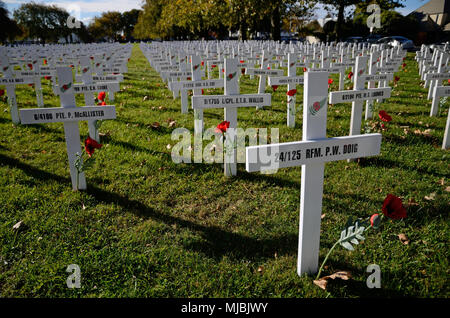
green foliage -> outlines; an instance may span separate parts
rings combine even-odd
[[[341,246],[348,250],[353,251],[354,249],[352,245],[358,245],[360,240],[361,241],[365,240],[365,239],[362,235],[364,232],[365,228],[364,226],[360,226],[360,221],[358,220],[357,219],[353,225],[352,222],[351,217],[350,217],[346,227],[345,229],[341,231],[341,233],[339,241],[338,241]]]
[[[27,29],[27,36],[34,38],[39,38],[44,43],[50,41],[56,42],[61,37],[67,37],[72,33],[72,29],[68,28],[66,24],[69,14],[66,10],[53,5],[39,4],[32,2],[21,5],[18,9],[14,11],[14,18],[18,24]]]
[[[15,20],[10,19],[8,15],[9,13],[5,6],[4,2],[0,1],[0,43],[4,43],[7,39],[12,40],[22,33],[21,29],[19,27],[15,21]]]

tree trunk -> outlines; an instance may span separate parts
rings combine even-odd
[[[280,22],[281,22],[279,5],[276,5],[272,13],[271,18],[271,36],[272,40],[278,41],[281,39],[280,28]]]
[[[344,11],[345,7],[342,3],[339,7],[338,12],[338,19],[336,25],[336,34],[338,41],[341,41],[342,39],[342,26],[344,22]]]
[[[239,29],[240,33],[240,40],[242,41],[246,41],[247,39],[247,31],[248,27],[246,21],[241,21]]]

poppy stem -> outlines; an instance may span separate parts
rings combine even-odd
[[[315,279],[316,280],[318,280],[322,271],[323,268],[327,260],[331,253],[334,249],[340,242],[340,238],[331,248],[328,252],[323,261],[319,270]]]

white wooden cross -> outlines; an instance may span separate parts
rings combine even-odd
[[[297,270],[298,276],[305,273],[312,274],[317,272],[319,259],[320,227],[322,208],[324,173],[325,162],[379,155],[381,145],[381,134],[368,134],[356,136],[349,136],[330,138],[326,138],[328,91],[327,84],[329,72],[307,72],[305,76],[303,110],[303,141],[246,147],[246,171],[253,172],[298,166],[302,166],[298,255]]]
[[[72,73],[71,67],[57,67],[57,74],[60,90],[60,101],[62,107],[22,109],[20,111],[21,124],[37,124],[59,122],[64,122],[65,137],[73,190],[82,190],[86,189],[86,181],[84,172],[79,173],[75,165],[77,158],[77,153],[82,154],[80,143],[80,137],[78,121],[116,119],[115,106],[92,106],[76,107],[75,96]]]
[[[440,56],[438,69],[436,73],[425,73],[425,80],[430,82],[430,90],[432,90],[432,105],[430,113],[430,116],[435,116],[438,114],[440,97],[447,96],[449,95],[445,95],[445,90],[440,84],[443,82],[441,81],[450,79],[450,72],[443,72],[446,70],[446,66],[449,55],[446,53],[442,53]]]
[[[297,66],[296,55],[291,52],[288,56],[288,75],[280,77],[269,77],[268,81],[270,86],[274,86],[287,85],[287,91],[291,92],[296,89],[296,86],[303,84],[304,77],[296,75]],[[287,123],[288,127],[293,128],[295,127],[295,119],[296,111],[295,106],[296,98],[296,94],[292,94],[292,96],[287,95]]]
[[[356,58],[354,81],[354,89],[349,91],[342,91],[330,92],[329,100],[331,104],[352,102],[352,109],[349,136],[360,135],[361,131],[363,103],[367,100],[374,99],[382,99],[390,97],[391,91],[391,87],[373,88],[365,89],[365,82],[371,80],[388,78],[388,76],[385,77],[373,75],[363,75],[367,66],[367,56],[360,56]]]
[[[181,92],[181,105],[182,113],[188,113],[188,103],[187,92],[188,90],[214,88],[220,88],[224,87],[224,79],[210,79],[204,80],[198,79],[200,80],[182,81],[175,81],[169,82],[169,90],[174,91]],[[197,77],[197,70],[191,72],[191,74],[196,74],[196,79]]]
[[[196,110],[200,110],[212,108],[224,108],[224,120],[231,123],[227,131],[228,142],[233,145],[236,145],[237,112],[237,108],[242,107],[271,106],[271,94],[239,94],[239,86],[238,79],[240,75],[240,69],[238,69],[239,59],[234,58],[232,59],[225,59],[224,91],[224,95],[204,95],[198,96],[194,95],[192,98],[192,107]],[[234,146],[232,150],[225,153],[224,168],[224,172],[226,176],[236,175],[237,159],[237,153]]]
[[[82,74],[83,84],[73,84],[73,90],[74,94],[83,94],[84,96],[86,106],[95,106],[95,101],[93,93],[98,93],[103,91],[108,92],[110,101],[114,101],[114,93],[120,91],[119,82],[101,82],[95,83],[92,81],[89,69],[91,67],[86,60],[89,57],[83,57],[82,60]],[[96,123],[97,123],[97,120],[88,120],[89,136],[98,142],[100,142],[99,134]],[[60,95],[61,90],[59,85],[54,85],[53,90],[55,95]],[[59,78],[58,81],[60,83]]]
[[[17,103],[16,93],[15,91],[17,85],[30,84],[35,84],[35,78],[27,76],[28,77],[14,77],[12,66],[10,65],[8,56],[5,47],[0,47],[0,70],[3,74],[3,77],[0,77],[0,85],[5,85],[6,89],[6,93],[12,121],[15,125],[20,123],[19,113]]]

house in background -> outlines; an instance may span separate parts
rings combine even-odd
[[[450,38],[450,0],[431,0],[409,14],[415,16],[419,23],[419,31],[417,37],[417,44],[430,43],[449,40]]]

